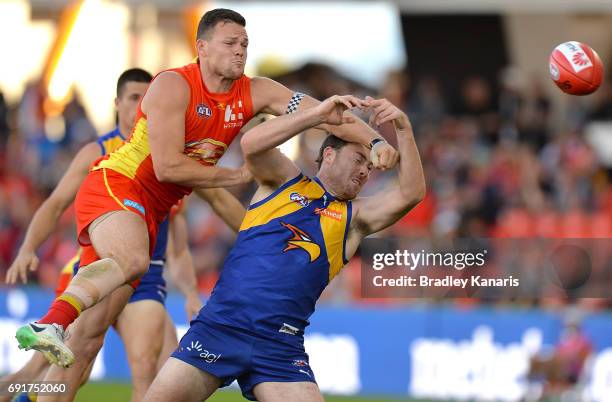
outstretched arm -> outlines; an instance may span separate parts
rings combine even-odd
[[[207,201],[215,213],[232,229],[237,233],[247,211],[237,198],[227,190],[223,188],[197,188],[193,191],[199,197]]]
[[[198,313],[202,306],[197,286],[197,282],[191,254],[188,245],[188,238],[187,223],[184,214],[184,207],[183,210],[171,217],[167,250],[168,268],[173,281],[186,298],[185,310],[189,321]]]
[[[294,93],[281,84],[268,78],[258,77],[253,77],[251,85],[251,89],[254,105],[254,111],[264,113],[272,114],[278,116],[285,114],[289,101]],[[340,125],[334,125],[322,123],[315,127],[327,131],[348,142],[353,142],[362,144],[368,147],[374,139],[383,139],[380,135],[360,119],[354,118],[348,123]],[[387,169],[394,167],[398,160],[398,152],[386,142],[376,146],[377,162],[373,165],[378,168]],[[306,94],[302,99],[297,110],[300,111],[313,108],[322,103]]]
[[[353,218],[351,222],[351,232],[349,236],[349,241],[358,243],[363,237],[381,230],[395,223],[407,213],[422,200],[425,194],[425,180],[420,158],[409,119],[402,111],[385,99],[375,100],[368,98],[372,112],[371,122],[380,125],[391,121],[394,125],[397,137],[400,160],[398,172],[399,185],[386,189],[371,197],[357,199],[353,203]]]
[[[147,115],[147,127],[152,160],[156,176],[159,181],[173,183],[189,187],[226,187],[245,183],[252,180],[246,169],[234,169],[212,166],[203,166],[196,161],[184,154],[185,136],[185,113],[189,103],[190,90],[185,80],[176,73],[172,72],[166,72],[159,75],[152,83],[142,101],[143,112]]]
[[[14,284],[20,279],[23,283],[27,283],[27,272],[37,270],[39,261],[35,253],[38,248],[46,241],[55,229],[62,214],[74,200],[81,184],[87,175],[91,164],[100,156],[100,146],[95,142],[91,142],[83,147],[74,158],[69,167],[52,193],[36,211],[29,225],[22,245],[15,260],[7,272],[6,279],[6,284]]]

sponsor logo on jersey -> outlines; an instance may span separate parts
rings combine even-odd
[[[244,126],[244,111],[243,104],[241,98],[235,102],[231,104],[227,104],[225,107],[224,122],[224,129],[233,128],[238,128]]]
[[[338,221],[342,221],[343,214],[339,211],[327,208],[315,208],[315,214],[325,217],[331,218]]]

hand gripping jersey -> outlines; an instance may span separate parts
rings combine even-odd
[[[326,191],[317,178],[312,179],[301,175],[286,183],[265,199],[250,206],[244,219],[234,246],[226,260],[220,277],[208,302],[200,312],[198,320],[240,328],[245,331],[292,344],[301,344],[304,329],[322,291],[346,263],[345,246],[352,212],[350,201],[339,201]]]
[[[202,79],[198,63],[192,63],[183,67],[169,70],[180,74],[189,85],[191,94],[189,104],[185,116],[185,138],[184,153],[203,165],[208,166],[215,165],[239,132],[241,127],[252,118],[253,114],[250,90],[250,78],[243,76],[234,82],[228,93],[212,93],[207,90]],[[190,188],[170,183],[160,183],[155,176],[150,150],[146,116],[139,105],[134,128],[128,141],[121,148],[99,161],[93,169],[109,169],[122,174],[135,182],[142,190],[146,198],[151,201],[148,206],[157,217],[166,216],[173,205],[191,192]]]

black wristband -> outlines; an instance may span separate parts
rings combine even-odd
[[[374,145],[375,145],[380,142],[387,142],[383,139],[381,138],[375,138],[370,142],[369,147],[371,149],[373,149]]]

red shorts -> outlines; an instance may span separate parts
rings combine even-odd
[[[99,169],[89,173],[83,182],[77,194],[75,201],[75,209],[77,225],[77,233],[78,241],[82,248],[80,266],[85,266],[100,259],[97,255],[91,243],[88,232],[89,225],[99,217],[109,212],[125,210],[138,214],[146,223],[149,236],[149,252],[151,256],[154,249],[158,226],[158,218],[151,213],[147,213],[149,209],[145,198],[139,185],[128,177],[109,169]]]

